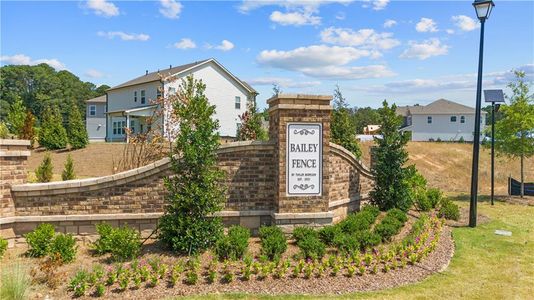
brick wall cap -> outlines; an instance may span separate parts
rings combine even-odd
[[[0,145],[4,145],[11,146],[9,145],[16,146],[29,146],[31,145],[29,140],[10,139],[0,139]]]
[[[280,95],[275,95],[268,99],[267,102],[268,104],[278,99],[294,99],[299,100],[297,99],[308,100],[318,100],[331,101],[334,97],[330,95],[323,95],[303,94],[278,94]]]
[[[331,212],[318,212],[316,213],[272,213],[272,217],[276,220],[285,219],[316,219],[333,218],[335,213]]]
[[[370,169],[364,165],[362,161],[357,159],[350,151],[340,145],[330,142],[331,152],[334,153],[339,154],[346,158],[347,159],[356,166],[356,167],[365,177],[373,179],[374,177]]]

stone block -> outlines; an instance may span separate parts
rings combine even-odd
[[[251,216],[249,217],[241,217],[240,220],[240,225],[247,228],[251,229],[255,229],[260,227],[261,225],[261,217],[259,216]]]
[[[97,234],[96,229],[97,228],[93,225],[82,225],[78,227],[78,231],[80,235],[86,235]]]

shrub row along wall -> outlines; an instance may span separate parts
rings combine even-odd
[[[165,193],[164,178],[172,175],[170,159],[166,158],[144,167],[104,177],[51,183],[25,184],[26,164],[29,142],[0,139],[0,159],[2,170],[0,202],[2,210],[0,221],[0,235],[17,242],[22,242],[21,236],[43,222],[53,223],[57,230],[82,236],[95,234],[95,224],[105,221],[115,225],[127,224],[141,231],[145,236],[151,233],[163,211]],[[349,152],[341,146],[330,143],[323,146],[323,192],[322,196],[304,197],[285,197],[285,187],[280,187],[285,175],[285,151],[279,151],[286,139],[273,132],[269,142],[238,142],[222,145],[218,151],[218,167],[225,171],[227,200],[224,210],[218,213],[226,224],[240,224],[252,229],[268,224],[278,224],[289,230],[298,223],[319,226],[335,222],[345,217],[348,212],[358,209],[372,187],[372,177],[368,170]],[[272,120],[283,120],[275,116],[279,109],[293,110],[306,109],[306,105],[300,104],[298,98],[277,98],[276,107],[271,107]],[[284,110],[285,121],[295,118],[297,122],[308,121],[318,121],[313,114],[288,113]],[[329,131],[329,118],[319,116],[324,128]],[[284,101],[292,101],[283,108]],[[306,120],[297,118],[305,114]]]

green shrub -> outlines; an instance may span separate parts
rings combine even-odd
[[[4,238],[0,237],[0,258],[2,258],[7,249],[8,245],[7,239],[6,241]]]
[[[329,246],[333,246],[334,244],[334,240],[335,236],[342,233],[340,226],[334,225],[327,225],[318,231],[320,239],[327,245]]]
[[[319,239],[317,235],[308,234],[299,240],[297,245],[298,245],[304,258],[320,259],[325,255],[326,248],[325,244]]]
[[[41,127],[39,135],[39,144],[49,150],[63,149],[66,148],[68,140],[67,133],[62,123],[62,117],[58,107],[57,106],[49,107],[51,106],[46,107],[42,115],[41,123]]]
[[[403,211],[399,209],[395,208],[394,209],[390,209],[386,214],[398,220],[399,221],[404,224],[408,219],[407,214]]]
[[[36,176],[38,182],[49,182],[52,180],[53,174],[53,170],[52,161],[49,153],[46,153],[41,163],[38,167],[35,172]]]
[[[139,255],[141,248],[140,234],[136,230],[126,226],[114,228],[110,225],[105,223],[101,223],[96,226],[97,231],[100,236],[92,245],[93,250],[98,254],[111,253],[112,260],[121,261],[133,259]]]
[[[371,225],[375,222],[379,214],[378,208],[373,206],[367,205],[359,212],[348,215],[346,219],[339,223],[339,225],[343,232],[350,234],[359,231],[369,229]]]
[[[417,209],[421,211],[425,211],[426,212],[431,210],[432,208],[432,204],[429,199],[426,192],[422,192],[415,195],[414,199],[414,203]]]
[[[0,139],[7,139],[9,136],[9,130],[4,122],[0,121]]]
[[[250,232],[247,228],[240,226],[231,226],[228,231],[228,235],[222,237],[217,241],[215,245],[214,250],[220,260],[232,259],[234,260],[239,259],[243,257],[247,251],[248,247],[248,241],[250,237]]]
[[[389,241],[392,237],[398,233],[403,226],[406,221],[407,221],[407,217],[405,213],[399,209],[390,209],[384,218],[379,224],[375,226],[374,231],[377,234],[381,237],[382,241]]]
[[[307,237],[312,236],[318,238],[319,238],[319,236],[318,232],[314,229],[310,227],[306,226],[300,226],[295,228],[294,229],[292,235],[293,239],[298,243],[301,240]]]
[[[42,257],[48,254],[50,249],[51,244],[55,234],[55,229],[53,225],[46,223],[44,223],[39,225],[36,229],[30,232],[25,235],[26,241],[29,247],[28,254],[33,257]]]
[[[17,300],[27,299],[27,295],[31,285],[30,277],[26,269],[22,264],[17,262],[13,265],[9,266],[3,265],[0,271],[1,272],[0,285],[0,299]]]
[[[79,269],[69,283],[68,285],[68,289],[74,292],[74,296],[76,297],[80,297],[84,295],[88,289],[90,276],[89,272],[88,272],[83,269]]]
[[[275,226],[262,226],[259,230],[260,237],[261,243],[261,250],[262,254],[267,256],[270,260],[279,258],[285,252],[287,248],[287,241],[285,236],[281,229]]]
[[[442,199],[443,198],[443,194],[440,189],[436,188],[431,188],[427,190],[427,197],[430,203],[432,208],[436,208]]]
[[[359,250],[360,249],[360,245],[358,239],[355,235],[356,234],[351,234],[341,233],[343,234],[338,234],[334,239],[334,244],[338,250],[339,252],[347,254],[352,253]]]
[[[70,104],[70,108],[67,114],[67,128],[66,128],[68,139],[70,146],[74,149],[78,149],[85,148],[88,143],[88,134],[86,129],[85,124],[79,109],[75,101],[73,99]]]
[[[69,263],[75,260],[77,248],[75,238],[70,234],[66,234],[58,233],[53,239],[50,245],[49,252],[50,256],[54,258],[59,258],[64,263]]]
[[[68,154],[66,162],[64,166],[64,169],[62,173],[62,179],[63,181],[72,180],[76,178],[76,176],[74,170],[74,164],[72,158],[70,154]]]
[[[96,230],[99,236],[99,238],[93,243],[91,248],[99,255],[111,252],[112,246],[112,240],[113,228],[110,224],[106,223],[101,223],[96,225]]]
[[[441,203],[440,208],[438,213],[439,217],[440,217],[452,220],[459,220],[460,216],[459,207],[449,199],[445,199],[441,201]]]
[[[362,250],[376,246],[381,242],[381,236],[376,233],[369,230],[366,230],[355,233],[355,236],[359,244],[361,250]]]

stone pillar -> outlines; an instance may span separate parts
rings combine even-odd
[[[267,100],[269,107],[269,133],[271,141],[275,142],[276,186],[274,211],[271,222],[289,231],[296,225],[322,226],[333,222],[333,213],[329,211],[329,177],[331,172],[328,159],[330,152],[330,127],[332,107],[330,103],[332,96],[310,95],[278,95]],[[321,168],[317,174],[306,172],[299,173],[299,164],[306,163],[307,159],[293,159],[298,157],[307,158],[315,157],[320,158],[317,162]],[[322,139],[322,147],[315,149],[314,143]],[[288,152],[288,138],[293,139],[292,145]],[[288,163],[293,167],[288,174]],[[289,154],[292,162],[287,161]],[[291,133],[288,137],[288,131],[291,127]],[[317,136],[319,132],[321,136]]]
[[[15,216],[15,207],[11,192],[11,186],[13,185],[26,183],[27,179],[27,160],[31,153],[28,149],[30,145],[30,141],[26,140],[20,140],[0,139],[0,235],[9,240],[15,236],[11,226],[6,225],[8,222],[9,217]]]

